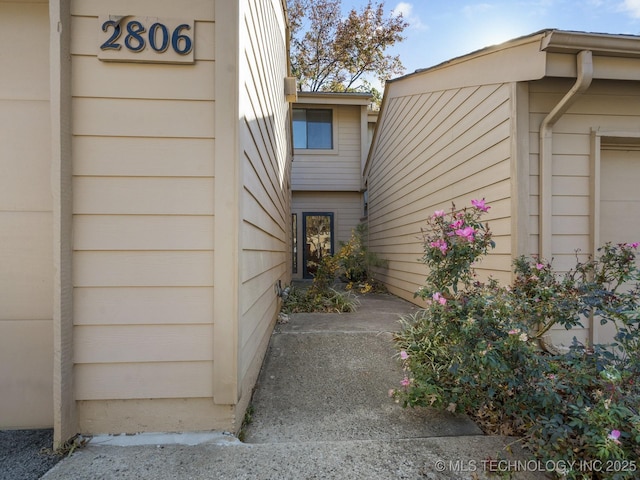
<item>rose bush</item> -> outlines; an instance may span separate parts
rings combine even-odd
[[[429,267],[425,285],[417,293],[427,304],[424,309],[403,319],[403,328],[395,339],[404,371],[400,386],[390,392],[404,406],[428,406],[469,414],[489,433],[516,435],[541,460],[568,467],[555,474],[563,478],[638,478],[637,463],[640,456],[640,358],[638,354],[640,313],[639,274],[635,261],[636,244],[606,245],[599,250],[598,257],[577,264],[571,271],[561,274],[553,271],[551,263],[539,258],[519,258],[514,263],[515,280],[512,286],[503,286],[492,280],[479,282],[473,267],[494,246],[489,226],[480,220],[490,207],[482,200],[474,200],[471,206],[462,210],[436,211],[428,220],[424,232],[424,254],[421,261]],[[585,345],[576,340],[566,350],[550,349],[546,339],[552,327],[570,329],[582,326],[593,316],[597,322],[614,324],[616,334],[609,345]]]

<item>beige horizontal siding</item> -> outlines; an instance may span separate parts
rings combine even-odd
[[[73,183],[74,195],[74,210],[76,214],[98,214],[111,215],[115,214],[132,215],[154,214],[159,215],[213,215],[213,201],[214,193],[212,180],[199,178],[165,177],[96,177],[76,176]]]
[[[74,276],[75,287],[102,286],[160,286],[213,286],[213,256],[211,251],[186,251],[164,252],[160,251],[118,252],[99,251],[95,252],[79,251],[75,253]]]
[[[213,287],[139,287],[135,288],[123,287],[78,287],[74,293],[74,317],[76,325],[176,325],[211,324],[213,316]]]
[[[77,364],[75,369],[76,400],[144,399],[187,398],[211,397],[213,372],[212,363],[207,361],[192,361],[190,362],[167,362],[104,364]]]
[[[151,100],[112,98],[74,98],[72,107],[74,118],[82,118],[83,122],[75,122],[72,131],[76,135],[155,137],[202,138],[214,138],[214,115],[213,102],[206,101],[166,100]]]
[[[300,236],[297,238],[302,238],[302,213],[307,212],[329,212],[334,214],[335,243],[336,251],[339,247],[339,242],[345,242],[350,239],[352,231],[361,221],[363,213],[363,205],[362,194],[354,192],[296,192],[293,194],[292,207],[292,212],[298,214],[298,224],[300,231]]]
[[[186,2],[177,3],[172,0],[149,0],[147,4],[143,2],[137,2],[136,7],[142,11],[136,13],[143,16],[149,14],[160,17],[189,18],[193,18],[199,20],[214,21],[214,3],[210,0],[190,0]],[[75,16],[93,16],[98,13],[121,14],[125,14],[131,10],[131,2],[128,0],[110,0],[109,5],[108,12],[105,12],[105,5],[103,1],[99,0],[71,0],[71,13]],[[150,12],[143,11],[146,7]]]
[[[582,260],[592,252],[589,222],[591,213],[590,184],[593,174],[590,169],[591,144],[590,137],[592,129],[607,131],[629,131],[640,130],[640,116],[638,108],[640,104],[640,95],[631,83],[595,80],[590,87],[559,121],[554,128],[553,144],[552,217],[553,232],[552,251],[555,268],[568,269],[575,265],[576,257],[572,252],[579,248]],[[572,85],[572,80],[547,79],[539,82],[531,82],[530,91],[531,158],[532,188],[532,223],[537,233],[538,177],[538,125]],[[532,240],[532,254],[537,250],[537,235]]]
[[[242,120],[241,131],[241,176],[242,188],[240,192],[241,218],[239,237],[241,256],[239,268],[238,343],[237,371],[241,405],[247,406],[280,304],[274,286],[278,282],[286,284],[290,276],[290,195],[289,191],[290,157],[289,105],[284,101],[283,80],[288,71],[286,28],[281,2],[277,0],[253,0],[241,3],[240,46],[240,100]]]
[[[76,394],[78,400],[109,401],[132,399],[199,398],[212,396],[213,368],[214,274],[215,123],[214,0],[194,0],[177,2],[137,2],[135,15],[194,20],[195,65],[143,64],[98,61],[98,15],[132,13],[128,2],[110,2],[106,12],[103,1],[72,1],[71,75],[72,83],[74,252],[73,256]],[[79,410],[84,425],[97,421]],[[153,424],[135,424],[136,428],[156,430]],[[112,418],[113,424],[123,424],[122,419]],[[173,419],[174,428],[178,428],[178,419]]]
[[[210,250],[213,245],[213,217],[204,215],[195,216],[171,215],[78,215],[75,220],[74,229],[74,245],[77,250]]]
[[[214,164],[211,159],[214,155],[214,139],[174,138],[77,136],[73,138],[72,146],[75,160],[73,167],[75,176],[185,177],[212,177],[214,173]]]
[[[481,276],[493,275],[507,280],[511,267],[511,203],[510,199],[511,113],[510,88],[505,85],[491,85],[394,97],[393,83],[378,129],[378,137],[372,151],[368,176],[369,194],[369,228],[371,249],[389,260],[388,270],[378,272],[391,291],[409,300],[425,281],[426,267],[419,262],[423,253],[421,229],[430,215],[437,209],[449,210],[453,201],[460,208],[469,205],[472,198],[485,198],[492,208],[486,217],[494,233],[497,246],[495,251],[477,266]]]
[[[191,325],[188,329],[183,325],[167,325],[157,326],[151,331],[146,325],[110,325],[106,326],[77,326],[74,331],[75,361],[79,363],[91,364],[102,363],[157,362],[204,361],[212,361],[211,345],[213,341],[212,334],[212,325]]]
[[[309,153],[296,149],[292,166],[292,191],[309,191],[313,190],[332,191],[360,191],[361,184],[361,106],[338,105],[334,106],[330,105],[326,108],[335,108],[337,112],[335,116],[337,123],[335,130],[336,134],[334,150],[326,153],[317,150]]]
[[[84,56],[76,56],[73,60],[73,75],[72,82],[76,85],[75,94],[80,97],[114,97],[140,99],[159,99],[171,97],[186,100],[214,100],[215,82],[207,83],[198,81],[204,76],[214,77],[214,62],[199,61],[190,66],[180,65],[141,64],[132,65],[124,63],[96,62],[94,57]],[[121,88],[123,84],[127,85],[126,89]],[[157,80],[162,77],[162,81]]]
[[[212,402],[210,397],[199,398],[185,398],[106,400],[85,400],[77,402],[78,428],[80,432],[100,432],[119,435],[124,433],[133,434],[139,433],[146,426],[153,425],[161,432],[182,431],[228,431],[230,424],[229,419],[234,417],[233,405],[217,405]]]

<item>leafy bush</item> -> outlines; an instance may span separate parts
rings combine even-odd
[[[354,293],[347,291],[342,291],[332,288],[321,291],[316,290],[311,287],[307,288],[303,288],[290,286],[286,289],[281,310],[285,313],[317,312],[338,313],[352,312],[356,310],[360,302]]]
[[[481,215],[491,208],[479,199],[469,209],[434,212],[424,232],[424,262],[429,268],[425,286],[416,294],[427,301],[426,309],[403,319],[403,327],[396,340],[405,374],[393,395],[406,406],[430,406],[469,414],[489,433],[521,436],[523,442],[541,460],[557,467],[556,475],[566,478],[637,478],[637,462],[640,455],[640,377],[640,358],[638,354],[640,310],[638,283],[640,276],[635,263],[636,244],[606,245],[600,249],[598,258],[582,263],[563,275],[554,272],[550,264],[540,259],[519,258],[514,262],[515,282],[509,288],[491,280],[484,283],[476,281],[473,266],[494,245],[488,225],[480,223]],[[546,348],[548,332],[555,324],[570,329],[580,325],[591,314],[602,323],[614,323],[617,334],[610,345],[582,345],[575,338],[571,347],[562,351]]]
[[[349,291],[340,290],[334,287],[337,274],[340,267],[337,256],[325,255],[318,265],[311,285],[307,288],[300,288],[292,285],[286,288],[283,297],[283,302],[281,310],[285,313],[316,312],[328,312],[339,313],[356,311],[359,302],[356,295]]]
[[[361,293],[368,293],[372,291],[384,291],[384,286],[374,278],[373,267],[386,267],[387,262],[369,250],[366,244],[367,228],[366,224],[361,223],[357,225],[353,231],[349,241],[341,244],[340,250],[336,256],[340,269],[337,274],[347,282],[346,290],[356,290]]]
[[[346,312],[355,311],[359,303],[354,291],[364,294],[374,291],[384,291],[382,284],[373,278],[372,267],[384,267],[387,263],[366,248],[366,225],[360,223],[353,231],[350,240],[342,245],[337,255],[325,255],[317,266],[311,287],[305,289],[288,286],[282,308],[284,313],[311,312]],[[338,288],[338,279],[342,279],[346,284],[345,291]]]

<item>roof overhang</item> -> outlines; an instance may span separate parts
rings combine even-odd
[[[640,36],[628,35],[619,35],[581,32],[554,30],[548,30],[542,39],[540,49],[550,53],[554,53],[577,54],[579,51],[586,50],[592,51],[593,55],[598,56],[627,57],[640,58]]]
[[[367,105],[371,102],[372,94],[365,92],[298,92],[298,99],[297,104],[348,105]]]
[[[594,78],[623,79],[639,79],[640,74],[636,59],[640,59],[640,36],[581,32],[552,29],[545,29],[532,34],[478,50],[431,67],[388,81],[389,85],[416,77],[428,77],[449,76],[443,85],[461,86],[475,84],[537,80],[546,76],[575,77],[575,55],[582,50],[590,50],[594,57],[595,71]]]

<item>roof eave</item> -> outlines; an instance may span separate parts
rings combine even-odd
[[[628,35],[592,33],[570,31],[554,30],[548,30],[541,42],[541,50],[546,52],[575,54],[583,50],[588,50],[592,51],[594,55],[605,56],[628,57],[640,57],[640,36]]]

